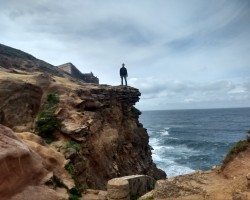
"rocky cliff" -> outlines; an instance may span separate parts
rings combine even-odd
[[[18,67],[19,59],[16,66],[7,64],[14,62],[19,57],[6,55],[0,57],[0,123],[10,128],[16,132],[31,132],[30,134],[35,134],[34,129],[37,118],[45,106],[48,94],[57,94],[59,98],[58,104],[54,113],[58,119],[62,122],[61,128],[54,132],[58,140],[50,144],[49,147],[62,154],[70,165],[75,183],[82,189],[91,188],[105,189],[107,181],[112,178],[120,176],[136,174],[146,174],[158,179],[165,178],[166,174],[155,166],[152,160],[151,153],[151,148],[148,143],[149,136],[143,126],[138,120],[140,113],[133,105],[139,100],[140,93],[136,88],[128,87],[88,84],[63,76],[58,76],[57,73],[52,73],[48,70],[43,71],[42,68],[29,70],[22,68]],[[31,145],[25,138],[21,138],[24,144]],[[29,162],[22,167],[26,168],[30,162],[28,159],[22,162]],[[41,154],[46,157],[44,154],[50,154],[50,151],[45,151]],[[56,173],[49,166],[47,170]],[[77,149],[69,145],[72,144],[77,145]],[[6,57],[8,57],[8,62],[3,62]],[[32,182],[26,181],[28,186]],[[43,147],[32,150],[37,151]],[[9,160],[6,155],[4,160]],[[21,59],[24,60],[23,54]]]
[[[20,70],[28,72],[36,72],[38,71],[52,75],[63,77],[70,79],[73,81],[80,81],[92,83],[99,83],[99,79],[92,74],[94,73],[86,73],[82,74],[73,64],[69,63],[59,66],[54,66],[42,60],[38,59],[31,55],[27,53],[17,49],[1,44],[0,45],[0,67],[6,69],[13,70],[11,71]]]

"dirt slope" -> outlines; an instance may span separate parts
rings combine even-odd
[[[220,170],[220,167],[215,168],[215,169],[203,172],[202,171],[187,175],[180,176],[167,180],[158,181],[158,182],[154,191],[154,199],[160,199],[183,200],[250,200],[250,186],[246,177],[250,172],[250,145],[248,144],[247,150],[239,153],[237,157],[232,161],[228,163],[223,171]]]

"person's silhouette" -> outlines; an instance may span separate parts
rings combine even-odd
[[[124,78],[126,86],[127,86],[127,79],[128,75],[126,67],[125,69],[125,64],[122,64],[122,67],[120,69],[121,85],[123,85],[123,78]]]

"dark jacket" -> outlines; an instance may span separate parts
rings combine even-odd
[[[127,76],[127,69],[125,67],[121,67],[123,68],[120,68],[120,76]]]

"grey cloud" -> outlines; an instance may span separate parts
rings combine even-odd
[[[132,82],[133,85],[141,90],[143,95],[142,98],[151,99],[153,100],[159,98],[165,99],[166,103],[174,101],[175,102],[184,103],[189,102],[187,103],[195,102],[222,101],[241,100],[245,100],[247,97],[250,101],[250,91],[247,89],[245,84],[233,83],[230,81],[220,81],[208,83],[191,82],[181,81],[167,81],[159,83],[155,81],[151,81],[151,86],[148,82],[148,80],[143,80],[137,79]]]
[[[220,81],[212,83],[205,83],[185,82],[174,81],[170,82],[162,83],[163,88],[165,85],[165,89],[157,89],[160,87],[157,85],[152,85],[150,91],[143,87],[143,84],[135,82],[133,84],[142,90],[142,99],[146,102],[141,106],[140,102],[138,105],[141,110],[159,109],[190,108],[201,108],[208,107],[206,108],[221,107],[237,107],[237,105],[248,106],[250,101],[250,91],[245,84],[233,83],[230,81]],[[144,82],[141,80],[137,82]]]
[[[250,4],[248,0],[229,1],[225,0],[213,0],[209,1],[192,0],[168,1],[162,0],[150,1],[140,0],[136,1],[94,0],[67,0],[57,1],[41,0],[37,1],[31,0],[13,0],[2,1],[0,11],[1,43],[15,47],[30,53],[55,65],[61,64],[65,62],[72,62],[84,72],[93,71],[100,79],[101,83],[118,85],[120,81],[118,71],[121,63],[125,61],[130,77],[140,77],[140,79],[130,79],[129,84],[139,88],[142,92],[143,97],[139,105],[143,107],[151,105],[152,109],[160,104],[173,105],[183,107],[200,102],[204,107],[215,105],[215,101],[223,102],[227,105],[246,105],[249,98],[249,82],[243,80],[250,76],[249,66]],[[156,105],[151,102],[152,98]],[[235,78],[239,82],[234,82]]]

